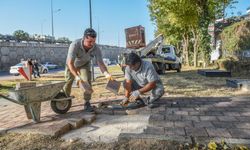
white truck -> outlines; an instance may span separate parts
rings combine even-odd
[[[164,45],[163,42],[164,38],[163,35],[159,35],[145,47],[140,49],[134,49],[130,50],[124,54],[123,53],[123,57],[125,57],[126,53],[130,52],[134,52],[138,54],[144,60],[148,61],[152,63],[155,69],[158,73],[159,74],[164,74],[166,70],[175,70],[180,73],[182,65],[180,64],[182,63],[180,58],[176,55],[176,49],[174,46],[170,45]],[[124,65],[120,65],[123,67],[124,67]]]

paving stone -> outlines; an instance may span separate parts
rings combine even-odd
[[[198,122],[194,121],[193,123],[194,127],[198,128],[209,127],[214,127],[212,123],[210,121],[206,121]]]
[[[243,122],[250,121],[250,117],[242,116],[236,116],[236,119],[240,121],[241,122]]]
[[[230,132],[233,138],[237,138],[250,139],[250,130],[248,129],[232,129],[228,132]]]
[[[233,124],[237,127],[236,128],[250,129],[250,122],[239,122],[241,123],[238,122]]]
[[[174,127],[193,127],[193,125],[192,121],[174,121]]]
[[[147,107],[143,107],[136,109],[126,110],[127,115],[131,115],[142,114],[151,114],[151,110]]]
[[[144,129],[144,133],[149,134],[155,134],[164,135],[164,127],[158,127],[152,126],[148,126],[146,127],[148,128]]]
[[[101,109],[96,109],[95,111],[97,114],[101,114],[114,115],[114,113],[112,109],[104,108],[99,108]]]
[[[187,121],[196,121],[196,122],[200,121],[199,117],[198,116],[194,116],[188,115],[190,116],[182,116],[182,120]]]
[[[224,114],[222,112],[218,111],[209,111],[205,112],[206,115],[211,116],[222,116]]]
[[[249,117],[250,116],[250,112],[241,112],[240,115],[243,116],[248,116]]]
[[[199,116],[201,121],[217,121],[218,120],[216,116]]]
[[[127,114],[126,110],[113,110],[114,115],[127,115]]]
[[[224,112],[222,113],[226,116],[240,116],[240,113],[238,112]]]
[[[13,133],[32,133],[37,134],[48,135],[52,136],[57,137],[69,131],[71,128],[70,124],[65,120],[60,120],[62,121],[53,121],[47,122],[49,121],[44,122],[29,124],[28,124],[24,126],[9,130],[8,132]]]
[[[197,116],[201,116],[205,115],[205,112],[201,111],[192,111],[188,113],[190,114],[188,115]]]
[[[149,124],[154,123],[152,122],[163,121],[165,117],[165,116],[160,114],[152,114],[154,115],[150,115],[149,120]]]
[[[234,126],[233,122],[228,122],[216,121],[212,121],[212,125],[213,123],[214,127],[219,128],[230,128],[228,129],[232,128],[235,128],[235,124]]]
[[[178,127],[167,127],[169,128],[165,128],[165,135],[169,135],[167,136],[172,135],[170,136],[174,135],[177,136],[175,135],[180,136],[185,136],[186,135],[185,132],[184,128]]]
[[[5,135],[3,134],[7,133],[7,129],[5,128],[0,128],[0,135]]]
[[[218,120],[221,121],[228,121],[230,122],[235,121],[239,121],[233,116],[217,116]]]
[[[216,107],[227,107],[231,105],[233,103],[231,102],[220,102],[214,105]]]
[[[96,120],[96,114],[90,114],[92,113],[88,114],[81,115],[82,120],[83,118],[84,123],[90,124]]]
[[[187,138],[183,136],[173,136],[175,135],[170,136],[162,135],[148,134],[142,133],[138,134],[134,133],[121,133],[118,138],[118,141],[123,141],[134,140],[132,139],[138,140],[143,139],[143,140],[147,139],[152,140],[152,139],[157,140],[161,140],[176,141],[178,138],[178,142],[186,142],[191,143],[190,138]]]
[[[180,111],[173,111],[173,114],[178,115],[188,115],[188,111],[182,111],[178,110]]]
[[[170,121],[178,121],[182,120],[182,116],[180,115],[166,115],[165,118],[165,120]]]
[[[194,128],[186,127],[185,128],[185,129],[187,136],[200,137],[208,137],[208,135],[205,129],[206,128],[196,128],[192,127]]]
[[[67,119],[68,123],[70,124],[72,129],[76,129],[81,127],[82,125],[83,127],[84,121],[83,119],[69,118],[71,119]]]
[[[210,138],[211,137],[221,137],[228,138],[232,137],[228,130],[224,128],[206,128],[207,132]]]
[[[151,123],[151,125],[159,127],[174,127],[174,122],[172,121],[167,121],[161,120],[163,121],[156,121]]]

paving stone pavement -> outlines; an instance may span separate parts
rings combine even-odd
[[[238,144],[243,144],[250,145],[250,97],[235,97],[231,98],[223,97],[196,97],[188,98],[172,97],[163,98],[158,102],[161,106],[158,108],[148,111],[150,114],[148,125],[146,129],[142,133],[138,134],[124,133],[120,134],[119,139],[144,138],[166,139],[184,141],[191,142],[191,136],[195,138],[197,142],[207,142],[213,139],[217,141],[225,140],[226,142]],[[148,108],[141,108],[143,115]],[[139,115],[141,113],[138,111]]]
[[[220,141],[222,139],[229,143],[244,144],[250,145],[250,97],[168,97],[164,97],[159,101],[160,107],[154,109],[150,109],[146,107],[139,108],[139,109],[123,111],[114,111],[106,110],[98,113],[102,113],[112,115],[126,115],[124,114],[133,115],[138,114],[149,115],[148,124],[144,130],[140,133],[121,133],[118,138],[119,140],[135,138],[145,138],[166,139],[190,142],[190,136],[194,137],[199,142],[206,142],[212,139]],[[8,130],[14,129],[31,123],[32,121],[27,119],[24,111],[23,106],[11,103],[5,104],[0,103],[0,134]],[[65,115],[56,115],[51,109],[48,102],[44,102],[42,105],[42,109],[41,120],[46,120],[50,118],[56,119],[65,117]],[[77,101],[73,101],[73,106],[70,111],[71,112],[82,110],[81,102]],[[75,114],[72,114],[67,117],[72,119],[73,123]],[[76,122],[74,126],[78,126]]]

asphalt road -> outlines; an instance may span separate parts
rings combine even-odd
[[[3,80],[7,80],[18,79],[22,79],[23,77],[21,75],[15,76],[8,73],[10,72],[6,71],[4,72],[0,72],[0,81]],[[42,76],[47,76],[53,74],[59,73],[60,72],[64,72],[64,68],[56,68],[58,69],[53,69],[49,70],[49,72],[45,74],[39,74]],[[95,78],[100,75],[100,71],[98,67],[95,67],[94,72],[95,72],[94,76]]]

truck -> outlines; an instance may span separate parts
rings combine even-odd
[[[135,44],[131,45],[126,48],[131,48],[119,56],[120,64],[121,67],[124,72],[125,64],[125,58],[127,54],[127,53],[134,52],[136,53],[144,60],[151,62],[153,65],[158,74],[164,74],[166,70],[175,70],[180,73],[182,65],[181,60],[177,55],[176,52],[176,48],[172,45],[167,45],[163,44],[164,38],[162,34],[160,34],[152,41],[144,47],[138,48],[139,46]],[[130,36],[126,34],[129,34],[132,32],[126,32],[127,30],[125,29],[126,37],[131,37]],[[137,38],[141,38],[146,39],[140,36],[142,35],[138,35]],[[128,40],[127,38],[125,39]],[[136,39],[139,40],[141,39]],[[142,39],[140,40],[143,41]]]

